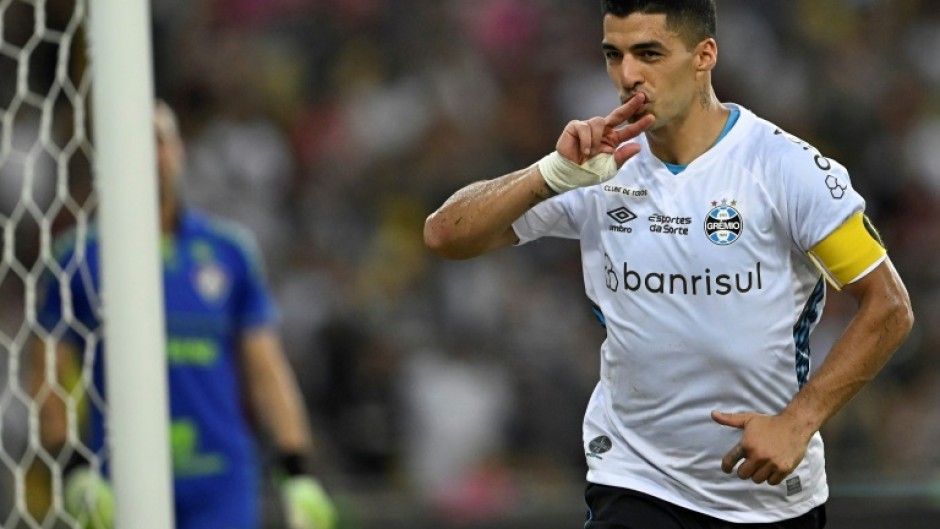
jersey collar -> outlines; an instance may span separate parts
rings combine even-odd
[[[638,155],[638,160],[651,174],[662,170],[670,177],[678,179],[693,173],[697,170],[723,158],[735,145],[748,135],[754,123],[754,114],[744,107],[733,103],[724,103],[727,107],[738,110],[740,115],[736,123],[720,141],[716,142],[713,146],[687,165],[686,169],[678,174],[673,174],[662,161],[655,157],[651,152],[646,134],[639,135],[638,140],[642,149]]]

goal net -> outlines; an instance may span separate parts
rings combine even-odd
[[[114,78],[113,72],[94,66],[95,60],[119,67],[117,59],[92,53],[116,48],[113,36],[91,26],[88,11],[127,18],[126,7],[131,4],[146,14],[146,0],[111,2],[95,0],[0,0],[0,529],[89,527],[66,512],[63,491],[68,464],[80,460],[94,472],[110,466],[116,490],[140,491],[140,485],[122,483],[116,453],[137,457],[137,452],[116,448],[117,440],[136,437],[114,434],[112,420],[107,419],[109,448],[92,449],[87,437],[88,417],[96,411],[108,416],[105,401],[93,381],[104,360],[94,353],[108,332],[108,325],[85,326],[76,316],[69,285],[81,280],[96,297],[102,294],[92,285],[84,251],[104,208],[102,178],[97,175],[104,152],[92,147],[92,70],[97,78]],[[48,290],[58,291],[58,315],[54,322],[39,316]],[[146,520],[150,507],[127,492],[127,503],[145,519],[135,527],[155,527]],[[120,299],[125,295],[107,289],[107,267],[102,281],[107,299]],[[113,130],[101,133],[101,114],[95,115],[97,138],[114,137]],[[152,92],[145,91],[131,103],[152,102]],[[110,179],[104,185],[116,203],[120,200]],[[145,41],[149,36],[140,24],[129,24]],[[73,257],[64,261],[62,249],[75,248]],[[167,500],[157,495],[161,510],[167,510]],[[153,522],[172,527],[161,515]],[[102,107],[101,93],[93,95],[97,106]],[[128,406],[112,399],[111,408]],[[61,354],[67,343],[74,354]],[[110,312],[104,310],[104,320],[111,323]],[[118,100],[111,112],[122,111]],[[127,313],[125,305],[113,310]],[[136,150],[126,156],[140,158]]]
[[[62,470],[73,453],[83,453],[93,465],[100,465],[105,454],[94,454],[82,443],[81,419],[88,406],[104,406],[90,385],[93,358],[76,369],[70,381],[60,377],[55,354],[59,342],[70,332],[86,343],[98,341],[99,330],[62,327],[44,329],[35,318],[44,288],[56,288],[79,272],[78,267],[62,268],[55,261],[53,237],[73,229],[77,247],[83,247],[96,203],[91,177],[92,148],[87,127],[90,79],[85,63],[84,36],[86,8],[83,1],[33,2],[2,0],[0,4],[0,219],[0,297],[3,301],[0,310],[0,401],[2,437],[0,448],[0,526],[5,528],[69,526],[62,506]],[[40,412],[44,406],[63,407],[67,417],[68,444],[60,447],[44,446],[40,433]]]

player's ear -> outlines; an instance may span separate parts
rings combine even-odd
[[[693,51],[695,58],[695,64],[697,72],[707,72],[712,70],[716,66],[718,53],[717,48],[717,43],[714,38],[709,37],[698,43]]]

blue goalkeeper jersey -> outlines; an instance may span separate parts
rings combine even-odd
[[[182,491],[215,486],[230,481],[252,481],[256,474],[256,447],[244,405],[246,396],[241,391],[239,345],[244,332],[274,323],[275,311],[253,238],[236,224],[191,211],[180,213],[177,231],[163,240],[163,273],[166,314],[168,368],[173,464],[178,501]],[[69,278],[70,302],[63,298],[58,283],[48,283],[39,316],[40,323],[48,330],[67,324],[67,333],[83,351],[90,335],[100,337],[101,319],[99,242],[91,229],[83,247],[76,251],[75,237],[66,238],[57,245],[57,261]],[[104,445],[106,426],[105,417],[92,405],[89,446],[99,453]],[[104,396],[103,364],[100,344],[94,351],[94,386]],[[110,351],[106,354],[134,354],[134,351]]]

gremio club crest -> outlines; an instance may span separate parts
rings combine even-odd
[[[739,212],[736,208],[737,202],[734,200],[728,201],[722,198],[721,202],[715,201],[711,202],[712,207],[706,216],[704,226],[706,235],[711,242],[717,245],[725,246],[733,243],[740,238],[744,225],[743,220]]]

